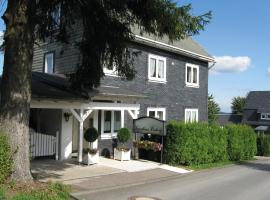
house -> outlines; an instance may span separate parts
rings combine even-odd
[[[220,113],[216,115],[217,117],[217,122],[222,126],[228,125],[231,124],[240,124],[242,121],[242,115],[229,113]]]
[[[250,91],[248,95],[246,101],[246,105],[244,109],[242,122],[251,126],[259,133],[263,132],[264,133],[270,133],[270,91]]]
[[[100,87],[85,92],[71,90],[66,75],[73,73],[81,57],[73,42],[66,44],[60,44],[56,42],[48,42],[35,46],[33,62],[33,75],[30,126],[37,134],[31,134],[31,145],[40,149],[33,155],[45,155],[49,148],[54,148],[53,153],[62,160],[70,158],[73,152],[78,152],[78,162],[82,161],[83,148],[87,145],[83,138],[84,131],[89,127],[96,127],[100,134],[98,145],[101,155],[111,156],[117,132],[122,126],[132,129],[133,120],[141,116],[150,116],[165,120],[207,121],[208,71],[209,63],[215,61],[202,47],[191,38],[187,38],[181,41],[169,42],[168,38],[157,38],[151,35],[141,35],[138,30],[134,29],[135,38],[133,42],[129,44],[129,48],[140,53],[133,62],[137,72],[133,81],[126,81],[121,79],[114,70],[109,70],[105,65],[104,70],[106,76],[102,79]],[[78,41],[81,35],[80,26],[71,36],[69,40]],[[55,146],[51,146],[44,135],[49,135],[53,137]]]

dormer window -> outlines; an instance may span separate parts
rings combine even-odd
[[[261,119],[264,120],[270,120],[270,113],[261,113]]]
[[[55,66],[54,57],[54,52],[47,52],[49,53],[45,53],[44,56],[44,72],[47,73],[51,74],[54,73],[54,64]]]

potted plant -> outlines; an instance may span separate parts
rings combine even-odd
[[[114,148],[114,159],[122,161],[126,161],[130,160],[131,151],[130,148],[126,147],[124,144],[129,141],[129,140],[131,137],[131,133],[129,129],[125,128],[121,128],[118,132],[117,137],[118,140],[121,145],[120,145],[116,148]]]
[[[87,129],[84,134],[84,139],[88,142],[90,143],[90,147],[88,148],[83,149],[84,154],[83,157],[83,163],[88,165],[95,164],[99,162],[99,152],[97,148],[93,148],[93,143],[97,140],[99,135],[97,129],[96,129],[92,127]]]

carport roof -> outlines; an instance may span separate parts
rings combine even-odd
[[[32,99],[39,100],[47,99],[48,100],[61,100],[84,101],[89,101],[93,97],[101,96],[128,97],[132,97],[141,98],[146,97],[136,92],[129,90],[117,87],[109,86],[102,86],[96,89],[90,90],[72,90],[70,87],[70,83],[65,75],[50,74],[38,72],[32,72]],[[1,80],[1,76],[0,79]]]

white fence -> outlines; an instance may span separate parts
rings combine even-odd
[[[38,157],[51,156],[56,156],[56,160],[58,160],[58,133],[57,131],[56,136],[54,136],[46,134],[34,132],[32,129],[30,132],[30,153],[32,158]]]

